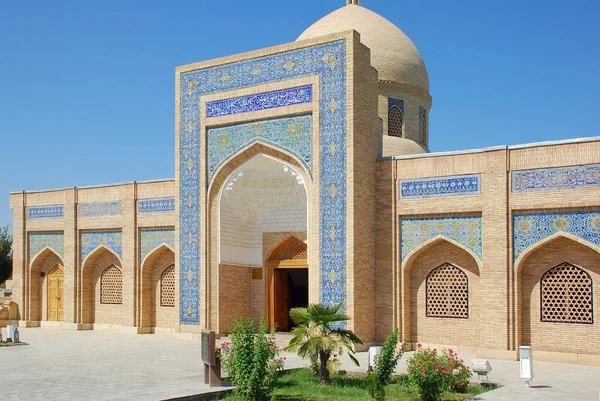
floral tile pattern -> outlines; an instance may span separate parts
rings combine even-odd
[[[140,258],[140,262],[142,262],[150,252],[159,246],[163,244],[168,246],[173,249],[175,249],[174,239],[175,237],[175,233],[173,229],[155,229],[151,230],[140,230],[140,249],[139,254]]]
[[[480,216],[463,216],[459,217],[429,218],[416,218],[402,219],[401,224],[401,238],[402,260],[412,251],[418,248],[419,246],[437,236],[442,236],[453,240],[463,245],[472,251],[482,260],[482,220]]]
[[[112,201],[110,202],[100,202],[78,203],[78,216],[81,217],[114,216],[120,216],[122,213],[122,201]]]
[[[346,96],[345,75],[346,39],[333,42],[184,73],[180,77],[181,96],[179,100],[181,113],[179,153],[180,215],[180,267],[180,320],[182,324],[199,324],[200,281],[199,276],[201,238],[200,233],[199,206],[200,176],[200,155],[206,155],[206,149],[200,149],[200,126],[207,123],[200,118],[199,101],[202,95],[306,76],[318,76],[320,80],[320,184],[321,192],[320,196],[321,302],[328,304],[345,303],[346,297],[345,283],[346,257],[345,245],[346,237],[345,215],[346,211]]]
[[[32,233],[28,235],[28,262],[31,262],[32,258],[36,256],[42,250],[47,247],[51,248],[56,254],[62,258],[64,257],[64,234],[61,232],[50,232],[48,233]]]
[[[306,115],[297,117],[281,118],[209,129],[207,133],[207,140],[208,144],[207,155],[208,161],[207,165],[209,178],[207,185],[211,182],[216,172],[223,165],[241,150],[255,143],[260,142],[286,151],[293,155],[307,168],[308,172],[312,175],[312,115]]]
[[[422,198],[448,196],[469,195],[476,195],[480,194],[480,175],[470,175],[419,179],[407,180],[403,180],[399,182],[400,189],[399,193],[400,199],[411,198]]]
[[[388,98],[388,111],[392,109],[394,107],[396,107],[404,113],[404,101],[400,99],[390,98]]]
[[[245,96],[206,103],[206,118],[223,116],[288,106],[308,103],[312,103],[312,85],[298,87],[258,94],[249,95]]]
[[[138,200],[138,214],[162,213],[175,212],[175,197],[170,197],[168,198],[161,198]]]
[[[42,219],[55,219],[64,217],[64,205],[53,205],[50,206],[27,207],[27,220]]]
[[[97,248],[102,245],[114,252],[122,260],[122,235],[121,231],[102,231],[92,232],[84,231],[80,233],[80,264]]]
[[[596,245],[600,246],[600,211],[586,211],[584,212],[535,213],[529,214],[517,214],[513,215],[513,251],[515,260],[528,248],[549,237],[559,232],[563,232],[567,233]]]
[[[592,165],[573,166],[567,167],[514,171],[512,173],[512,192],[519,192],[543,190],[556,190],[580,188],[600,186],[600,164],[590,164]]]

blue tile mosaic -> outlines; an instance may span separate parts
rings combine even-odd
[[[200,120],[199,100],[202,95],[306,76],[318,76],[320,80],[320,168],[321,264],[321,302],[331,305],[346,301],[346,256],[345,252],[346,230],[345,214],[346,210],[346,94],[345,75],[346,39],[324,44],[204,69],[182,73],[180,79],[181,97],[179,101],[181,110],[179,155],[180,199],[180,277],[186,277],[180,281],[180,320],[182,324],[199,324],[200,283],[199,279],[200,251],[199,187],[200,183],[199,157],[206,154],[206,149],[200,149],[199,127],[206,122]]]
[[[531,214],[515,214],[513,217],[513,251],[515,260],[528,248],[549,237],[559,232],[563,232],[567,233],[596,245],[600,246],[600,211],[586,211],[584,212],[535,213]]]
[[[173,229],[154,229],[150,230],[140,230],[140,262],[142,262],[150,252],[159,246],[163,244],[168,245],[171,249],[175,249],[174,238],[175,240],[175,233]]]
[[[312,176],[312,115],[305,115],[297,117],[280,118],[236,125],[208,129],[207,136],[208,147],[207,151],[208,185],[214,177],[216,171],[237,153],[255,143],[260,142],[286,151],[296,157],[306,168]]]
[[[80,261],[82,264],[86,257],[90,255],[95,249],[102,245],[114,252],[122,260],[122,235],[121,231],[105,231],[89,232],[85,231],[80,233]]]
[[[64,205],[53,205],[51,206],[27,207],[27,220],[42,219],[55,219],[64,217]]]
[[[162,213],[175,212],[175,197],[170,197],[168,198],[161,198],[138,200],[138,213],[141,214]]]
[[[47,247],[53,250],[56,254],[62,258],[64,257],[64,234],[61,232],[52,232],[50,233],[33,233],[28,235],[28,262],[31,262],[32,258],[36,256],[42,250]]]
[[[430,218],[416,218],[402,219],[401,224],[401,238],[402,260],[412,251],[416,249],[424,243],[438,236],[446,237],[455,241],[463,245],[477,255],[481,262],[482,256],[482,219],[478,216],[462,216],[460,217]]]
[[[600,186],[600,164],[587,165],[529,170],[515,171],[512,172],[512,192],[518,192],[545,190],[555,190],[570,189]]]
[[[400,187],[399,194],[400,199],[411,198],[423,198],[449,196],[470,195],[476,195],[480,194],[480,175],[475,175],[454,176],[444,177],[407,180],[402,180],[399,184]]]
[[[81,217],[114,216],[120,216],[122,213],[122,201],[112,201],[110,202],[101,202],[79,203],[78,206],[78,216]]]
[[[301,104],[312,103],[312,85],[299,87],[269,92],[210,102],[206,102],[206,118],[224,116],[242,113],[276,108]]]
[[[403,114],[404,112],[404,101],[399,99],[392,98],[388,98],[388,111],[395,107],[402,111]]]

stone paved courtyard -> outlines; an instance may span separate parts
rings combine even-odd
[[[70,331],[55,329],[30,329],[20,328],[21,339],[31,345],[19,347],[0,348],[0,358],[3,368],[3,383],[7,384],[4,390],[3,400],[162,400],[211,391],[203,382],[200,360],[200,342],[182,340],[158,335],[133,335],[99,331]],[[474,400],[502,400],[519,401],[546,400],[575,401],[600,399],[600,367],[534,361],[534,380],[530,389],[519,379],[519,363],[515,361],[490,360],[493,370],[489,378],[494,382],[502,384],[502,388],[475,398]],[[365,371],[367,362],[367,353],[359,353],[358,358],[362,367],[356,368],[347,357],[343,357],[344,369]],[[288,368],[303,366],[304,362],[295,355],[286,354]],[[288,336],[279,335],[277,341],[281,346],[288,340]],[[404,371],[408,354],[400,361],[399,370]],[[462,354],[462,358],[469,363],[473,355]]]

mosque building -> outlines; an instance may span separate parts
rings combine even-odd
[[[422,343],[472,351],[483,357],[516,359],[519,345],[532,345],[537,358],[600,365],[600,137],[442,153],[429,153],[429,112],[432,106],[427,69],[415,45],[396,25],[352,0],[347,4],[313,24],[294,42],[176,68],[175,179],[80,188],[12,193],[9,198],[14,217],[13,290],[21,326],[85,330],[115,330],[134,333],[164,333],[195,339],[205,327],[226,335],[239,315],[267,318],[270,325],[289,332],[289,308],[310,303],[341,304],[351,319],[347,324],[364,342],[364,348],[381,342],[396,327],[411,344]]]

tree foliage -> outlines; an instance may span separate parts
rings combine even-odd
[[[342,304],[335,306],[327,306],[319,304],[312,304],[305,308],[291,308],[290,316],[297,327],[292,330],[294,337],[285,349],[287,351],[297,352],[300,357],[305,358],[318,359],[320,363],[319,371],[322,384],[328,384],[330,371],[334,368],[337,355],[347,351],[353,362],[358,366],[358,362],[354,356],[354,345],[363,343],[352,331],[337,327],[343,322],[350,320],[349,316],[340,312]]]
[[[12,276],[12,236],[8,232],[8,225],[0,230],[0,284],[2,283]]]

